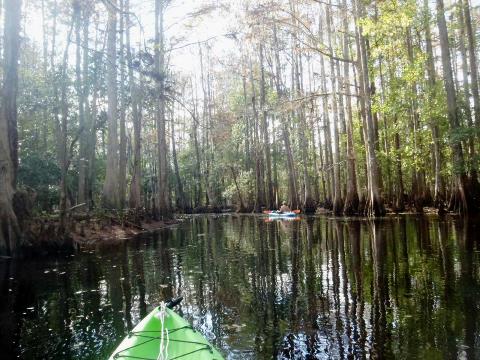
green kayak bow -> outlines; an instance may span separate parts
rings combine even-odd
[[[190,324],[180,316],[174,312],[171,308],[179,303],[181,299],[170,302],[162,307],[157,307],[140,322],[125,338],[112,354],[109,360],[119,359],[154,360],[224,360],[221,355],[205,338],[202,334],[192,328]]]

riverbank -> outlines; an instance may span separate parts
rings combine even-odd
[[[50,216],[42,216],[34,217],[24,223],[24,242],[22,254],[29,255],[44,254],[67,251],[71,251],[100,244],[110,244],[124,241],[132,239],[139,235],[153,232],[174,226],[182,222],[184,217],[175,217],[171,219],[160,220],[156,220],[145,217],[119,216],[115,216],[111,214],[78,214],[67,222],[66,229],[62,232],[58,218]]]
[[[129,240],[139,235],[156,231],[170,227],[178,224],[182,221],[181,217],[177,219],[163,220],[158,221],[154,220],[148,220],[142,221],[139,225],[129,222],[119,223],[113,222],[105,224],[103,220],[96,219],[88,224],[80,224],[74,227],[76,228],[70,235],[75,244],[79,246],[87,246],[99,243],[100,242],[107,243]]]

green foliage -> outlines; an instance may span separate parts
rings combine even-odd
[[[451,144],[464,142],[470,139],[471,138],[475,138],[478,134],[478,129],[470,127],[462,126],[461,126],[456,129],[450,131],[449,137],[449,141]]]
[[[241,193],[243,198],[246,199],[253,198],[254,194],[255,183],[255,179],[253,171],[249,170],[250,171],[240,171],[237,176],[237,182]],[[227,203],[239,203],[238,192],[234,182],[230,182],[227,186],[221,195],[226,199]]]
[[[46,211],[51,210],[54,205],[58,204],[58,187],[60,180],[60,170],[54,157],[48,153],[43,156],[34,153],[32,154],[24,154],[21,159],[18,174],[18,181],[21,186],[25,186],[33,189],[36,193],[36,205],[39,210]]]

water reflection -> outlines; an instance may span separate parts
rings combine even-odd
[[[3,358],[41,359],[106,359],[120,339],[159,301],[181,294],[185,299],[179,311],[231,359],[393,358],[480,358],[478,316],[480,301],[478,228],[475,221],[405,217],[393,217],[378,221],[311,218],[293,222],[276,221],[267,223],[255,216],[194,217],[177,228],[115,246],[103,247],[60,259],[22,262],[0,261],[0,344]]]

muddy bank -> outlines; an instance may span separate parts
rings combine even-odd
[[[86,247],[95,246],[102,243],[108,244],[129,240],[141,234],[152,232],[174,226],[182,222],[185,217],[177,217],[173,219],[163,220],[158,221],[150,219],[133,219],[126,217],[119,217],[108,215],[80,215],[68,222],[66,231],[60,231],[60,225],[58,219],[50,217],[34,217],[24,224],[24,239],[21,254],[24,256],[74,251]]]
[[[178,224],[183,220],[181,218],[175,219],[158,221],[152,220],[142,221],[139,225],[129,222],[120,223],[98,220],[91,221],[88,223],[77,223],[74,227],[75,229],[70,234],[73,241],[77,246],[86,246],[95,244],[100,242],[104,243],[109,242],[109,243],[127,240],[144,233],[152,232],[173,226]]]

